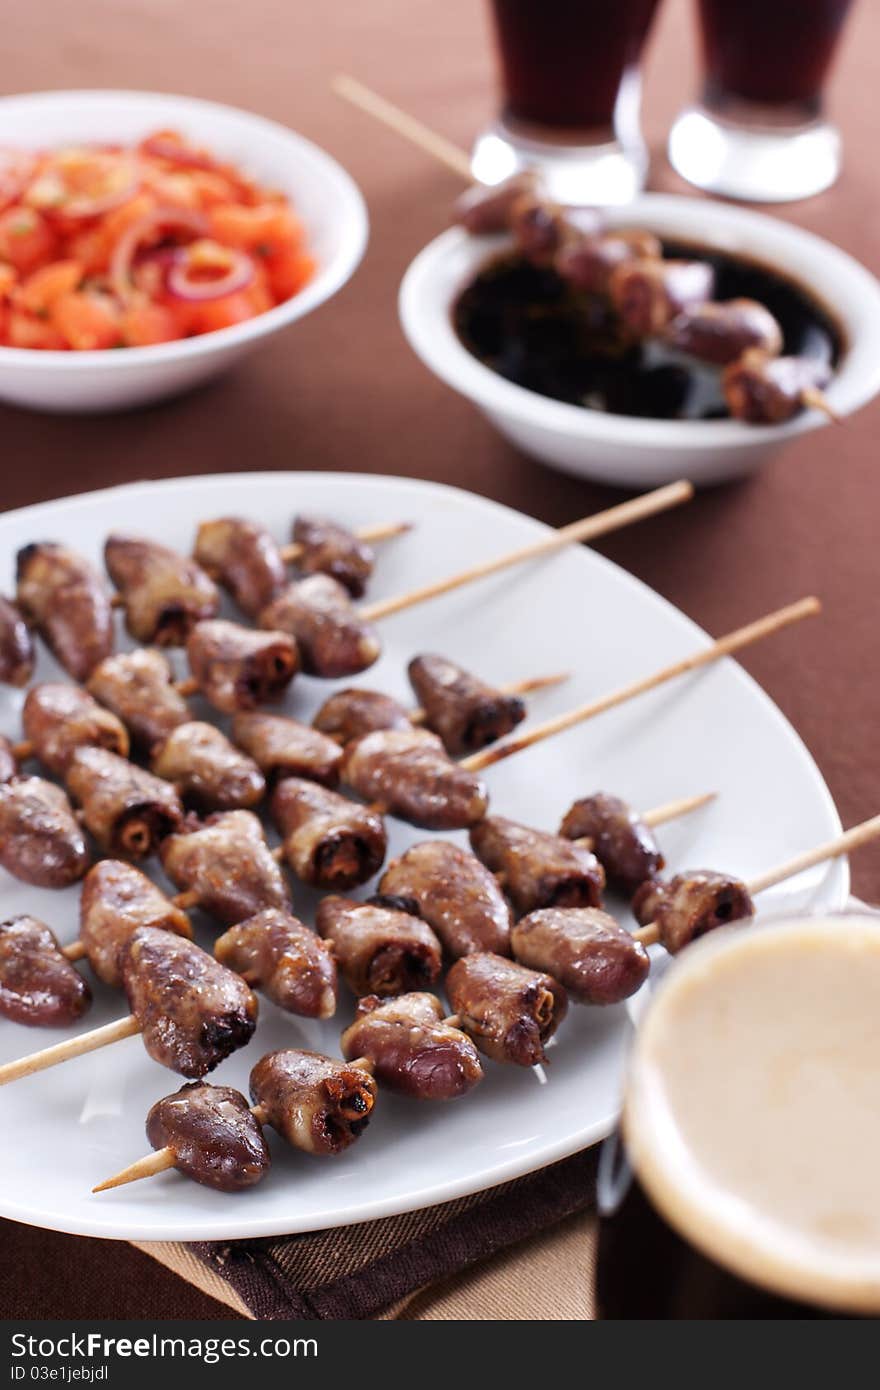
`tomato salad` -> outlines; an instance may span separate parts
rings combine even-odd
[[[89,350],[152,345],[218,330],[249,319],[294,296],[314,276],[315,264],[306,247],[303,228],[285,195],[257,185],[236,168],[191,145],[175,131],[159,131],[132,148],[113,146],[70,147],[40,154],[0,149],[0,345],[32,349]]]

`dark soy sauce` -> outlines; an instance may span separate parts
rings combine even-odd
[[[655,342],[631,343],[622,335],[615,314],[602,298],[574,293],[552,269],[536,269],[515,253],[504,253],[488,262],[459,296],[452,309],[453,327],[464,346],[489,368],[513,383],[552,399],[620,415],[660,419],[715,419],[729,416],[720,387],[720,372]],[[844,346],[842,331],[829,312],[802,285],[759,263],[703,247],[665,241],[663,256],[705,260],[715,268],[717,301],[743,297],[760,301],[777,318],[784,335],[784,353],[837,364]]]

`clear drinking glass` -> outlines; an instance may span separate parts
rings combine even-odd
[[[753,201],[785,201],[811,196],[834,184],[841,166],[841,142],[838,130],[822,115],[822,92],[852,0],[697,0],[705,75],[701,100],[679,113],[669,137],[669,158],[675,169],[688,181],[710,192]]]
[[[492,184],[527,166],[540,170],[551,195],[564,203],[626,203],[643,187],[649,160],[639,123],[640,95],[639,62],[659,0],[491,0],[504,104],[497,121],[476,140],[471,166],[476,180]]]

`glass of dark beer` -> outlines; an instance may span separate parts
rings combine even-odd
[[[664,977],[642,1021],[632,1052],[620,1133],[606,1143],[600,1161],[597,1302],[605,1318],[702,1318],[876,1316],[880,1311],[880,1195],[875,1172],[880,1130],[878,1074],[880,1047],[880,915],[863,913],[785,919],[721,930],[688,948]]]
[[[525,166],[539,169],[552,196],[567,203],[619,203],[629,201],[643,186],[649,160],[639,123],[640,90],[639,63],[659,0],[490,0],[503,90],[500,117],[476,141],[472,165],[476,180],[495,184]]]
[[[712,192],[755,201],[784,201],[810,196],[832,185],[842,165],[840,133],[823,115],[822,94],[852,0],[697,0],[704,68],[704,84],[700,101],[679,113],[669,138],[669,157],[676,170],[693,184]]]

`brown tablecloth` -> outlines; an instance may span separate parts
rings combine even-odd
[[[465,146],[494,106],[484,7],[476,0],[343,0],[324,6],[263,0],[126,1],[46,0],[18,9],[4,31],[4,90],[102,86],[179,90],[248,107],[296,127],[336,155],[359,181],[369,203],[373,231],[365,264],[339,298],[255,356],[221,384],[168,405],[105,419],[59,419],[0,408],[0,505],[8,507],[132,479],[244,468],[358,469],[439,479],[481,491],[558,525],[609,501],[609,492],[545,471],[498,439],[470,407],[429,376],[409,352],[396,322],[395,291],[410,257],[445,224],[456,185],[451,175],[334,98],[327,85],[334,71],[352,72]],[[880,804],[880,740],[877,736],[878,429],[880,410],[875,404],[843,429],[812,434],[753,482],[704,495],[692,506],[609,540],[602,549],[716,633],[810,590],[822,594],[825,618],[746,654],[745,663],[793,721],[817,759],[847,824],[874,813]],[[6,1316],[75,1317],[223,1316],[228,1311],[127,1246],[90,1242],[2,1223],[0,1306]],[[830,97],[846,140],[846,168],[838,186],[818,199],[779,208],[779,215],[827,236],[877,270],[880,218],[875,61],[880,37],[880,6],[863,0],[855,8]],[[666,0],[648,58],[645,123],[655,151],[652,186],[687,192],[665,162],[662,145],[673,114],[695,85],[689,0]],[[880,849],[862,851],[854,866],[855,889],[871,901],[880,901]],[[498,1267],[491,1264],[473,1283],[476,1316],[505,1316],[492,1301]],[[406,1316],[443,1316],[436,1308],[458,1306],[448,1289],[425,1315],[415,1305]],[[550,1259],[553,1237],[535,1243],[537,1269]]]

